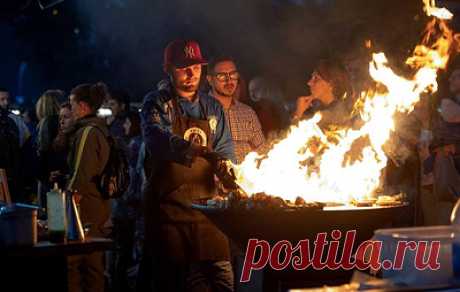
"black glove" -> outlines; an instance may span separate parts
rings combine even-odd
[[[186,151],[185,155],[188,160],[190,164],[189,166],[191,166],[191,163],[198,157],[204,157],[204,155],[210,152],[208,148],[203,146],[190,143],[190,145]]]
[[[220,162],[218,161],[225,161],[226,159],[216,152],[209,151],[202,153],[202,157],[208,161],[213,167],[218,165],[217,164]]]
[[[208,152],[202,156],[210,163],[213,168],[214,172],[221,182],[224,188],[231,190],[235,190],[239,188],[235,181],[236,181],[236,177],[233,169],[230,164],[228,159],[226,159],[217,153],[215,152]]]

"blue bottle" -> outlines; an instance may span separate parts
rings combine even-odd
[[[67,236],[68,240],[76,241],[80,240],[81,241],[85,241],[85,236],[77,207],[73,193],[68,191],[66,194],[66,204],[67,222],[68,226],[67,231]]]

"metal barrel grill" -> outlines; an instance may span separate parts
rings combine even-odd
[[[192,206],[201,211],[244,252],[249,239],[267,240],[272,245],[281,240],[289,240],[294,247],[300,240],[309,239],[311,246],[319,233],[327,232],[328,236],[327,240],[331,240],[330,235],[333,230],[339,230],[343,233],[339,243],[342,249],[346,232],[350,230],[356,230],[356,236],[354,244],[354,250],[364,241],[370,239],[376,229],[402,226],[401,215],[409,210],[407,203],[395,206],[369,207],[326,207],[321,210],[305,208],[291,209],[262,209],[226,208],[210,207],[206,205],[197,203]],[[304,287],[309,286],[313,287],[326,284],[331,285],[348,283],[353,271],[347,270],[318,270],[309,269],[302,271],[295,271],[291,269],[280,271],[272,270],[268,265],[264,270],[264,291],[279,291],[280,283],[289,287]]]

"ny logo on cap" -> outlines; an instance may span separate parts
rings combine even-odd
[[[184,51],[186,58],[190,58],[191,59],[195,58],[195,54],[194,49],[192,46],[186,46],[184,49]]]

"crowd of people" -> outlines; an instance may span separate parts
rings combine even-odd
[[[38,100],[34,109],[23,110],[22,116],[11,112],[9,89],[0,88],[0,167],[6,170],[13,201],[35,203],[46,209],[46,194],[55,184],[76,196],[82,221],[91,236],[112,238],[117,246],[113,251],[68,257],[68,277],[69,291],[233,291],[242,289],[233,275],[238,264],[227,237],[200,212],[191,207],[191,201],[212,198],[217,191],[225,191],[224,181],[219,181],[220,175],[228,170],[226,161],[241,163],[248,152],[264,153],[269,147],[271,140],[290,125],[321,111],[324,117],[319,126],[326,131],[345,126],[352,127],[359,123],[359,117],[351,110],[364,81],[338,60],[321,60],[307,82],[311,95],[298,97],[292,109],[284,105],[281,91],[263,77],[256,77],[246,83],[240,74],[237,61],[227,56],[219,56],[208,62],[201,53],[198,42],[177,40],[165,47],[163,68],[167,77],[145,96],[140,109],[131,107],[129,93],[123,90],[109,88],[103,83],[76,85],[67,96],[62,90],[46,90]],[[391,138],[398,150],[407,149],[405,153],[389,150],[390,164],[386,170],[387,187],[394,193],[403,190],[414,207],[407,224],[445,224],[454,201],[460,194],[460,164],[457,157],[460,152],[460,69],[453,70],[449,81],[451,94],[441,99],[438,111],[424,98],[412,114],[401,122],[401,130]],[[107,199],[96,182],[103,174],[110,157],[115,142],[126,157],[129,176],[129,187],[119,198]],[[110,109],[110,116],[100,116],[100,108]]]

